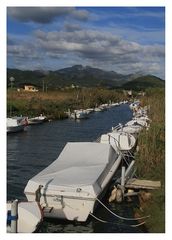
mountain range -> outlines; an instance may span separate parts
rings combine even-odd
[[[31,84],[36,86],[42,88],[43,83],[50,89],[56,89],[60,87],[69,86],[73,84],[82,87],[94,87],[99,86],[111,88],[118,88],[131,89],[142,90],[148,87],[164,87],[165,81],[155,76],[149,75],[134,74],[130,74],[126,75],[120,74],[114,71],[106,71],[101,69],[88,66],[85,67],[81,65],[74,65],[74,66],[54,71],[42,71],[34,70],[36,71],[26,70],[13,69],[7,68],[7,85],[10,86],[10,77],[13,77],[15,79],[14,84],[15,87],[21,87],[25,84]]]

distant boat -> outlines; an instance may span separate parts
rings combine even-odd
[[[118,103],[112,103],[111,105],[112,107],[119,106],[121,105]]]
[[[73,119],[83,119],[88,118],[88,114],[90,114],[85,110],[74,110],[74,112],[72,113],[70,113],[69,117]]]
[[[135,137],[132,135],[128,133],[124,132],[119,132],[115,131],[117,132],[113,132],[101,135],[100,142],[101,143],[110,144],[116,148],[117,150],[125,152],[126,151],[133,151],[135,149],[136,143],[137,142]]]
[[[24,131],[25,128],[28,124],[27,118],[25,117],[14,117],[10,118],[7,118],[7,133],[13,133],[17,132]]]
[[[85,110],[88,114],[94,112],[94,108],[89,108]]]
[[[104,110],[103,108],[99,107],[95,107],[94,110],[96,112],[100,112]]]
[[[30,118],[26,119],[28,120],[28,124],[31,125],[36,124],[40,124],[46,121],[47,117],[46,119],[46,116],[41,115],[37,117]]]
[[[42,185],[40,203],[44,211],[44,216],[46,217],[80,221],[86,221],[90,213],[93,213],[97,205],[96,198],[101,198],[105,193],[108,185],[113,176],[116,172],[121,162],[121,154],[117,153],[115,149],[111,145],[91,142],[78,142],[74,143],[67,143],[57,160],[56,160],[50,165],[31,179],[28,182],[24,191],[26,196],[29,201],[33,201],[35,198],[35,193]]]
[[[40,206],[39,203],[35,202],[19,202],[18,205],[18,211],[17,218],[18,216],[17,223],[17,233],[30,233],[34,232],[42,221],[43,219],[43,214]],[[11,233],[11,222],[12,218],[11,213],[11,208],[12,202],[8,202],[7,205],[7,232]]]
[[[133,103],[129,104],[129,106],[131,110],[138,109],[138,108],[140,105],[140,101],[138,100],[134,101]]]

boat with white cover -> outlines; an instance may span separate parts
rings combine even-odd
[[[124,125],[127,126],[133,126],[134,124],[134,126],[138,125],[144,127],[148,127],[148,125],[147,120],[137,118],[136,120],[136,118],[134,119],[129,121]]]
[[[24,131],[25,128],[28,124],[27,119],[24,117],[10,117],[12,118],[7,118],[7,133],[12,133]]]
[[[36,117],[30,118],[28,118],[28,124],[31,125],[36,124],[40,124],[46,121],[46,120],[47,119],[45,115],[44,117],[41,113],[41,115]]]
[[[125,151],[130,151],[134,150],[134,149],[136,145],[136,138],[132,135],[128,133],[124,132],[119,132],[115,131],[117,132],[113,132],[101,135],[100,142],[100,143],[111,144],[115,148],[120,151],[127,152]]]
[[[143,129],[143,126],[139,125],[132,125],[128,126],[124,125],[124,126],[121,124],[117,125],[116,127],[112,127],[112,132],[123,132],[131,134],[135,136],[136,135]]]
[[[121,162],[121,154],[117,153],[115,149],[111,145],[91,142],[77,142],[75,143],[67,143],[57,160],[56,160],[50,165],[38,174],[28,181],[24,191],[26,196],[29,201],[33,201],[35,198],[35,192],[41,187],[40,203],[42,208],[44,209],[44,216],[46,217],[80,221],[86,221],[91,212],[92,214],[97,204],[96,199],[102,197],[110,181],[117,170]]]
[[[83,109],[79,110],[74,110],[74,112],[72,113],[70,113],[69,117],[73,119],[83,119],[88,118],[88,112],[85,110],[81,110]]]
[[[18,211],[17,218],[17,233],[31,233],[35,231],[37,231],[36,230],[43,219],[43,213],[40,206],[38,202],[18,202],[18,207],[17,213]],[[14,216],[11,216],[11,208],[12,202],[8,202],[7,205],[7,232],[11,233],[11,220],[14,219]]]

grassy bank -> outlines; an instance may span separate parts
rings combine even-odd
[[[12,115],[36,116],[42,113],[46,115],[48,118],[55,119],[61,119],[66,117],[64,111],[76,109],[94,107],[97,105],[111,101],[115,101],[114,102],[122,100],[126,98],[122,91],[118,90],[119,91],[113,90],[109,90],[101,88],[84,88],[82,89],[74,89],[62,90],[64,89],[54,91],[42,92],[18,92],[14,89],[12,90],[8,90],[7,95],[7,113],[9,116],[10,110],[10,106],[12,106]]]
[[[145,222],[149,232],[156,233],[161,233],[165,232],[165,96],[164,89],[155,89],[153,90],[149,90],[146,95],[142,100],[143,106],[150,105],[149,116],[152,120],[150,129],[147,131],[143,131],[139,136],[138,144],[139,146],[139,151],[136,155],[137,170],[137,174],[139,178],[153,180],[160,180],[162,185],[161,189],[156,190],[152,191],[152,198],[148,202],[144,202],[141,207],[145,214],[149,214],[152,216]]]

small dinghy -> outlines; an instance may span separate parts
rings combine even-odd
[[[133,151],[136,145],[136,138],[132,135],[128,133],[124,132],[119,132],[115,131],[117,132],[113,132],[101,135],[100,143],[111,144],[115,148],[120,151],[124,152],[129,151]]]
[[[17,221],[16,225],[17,225],[16,233],[31,233],[35,231],[43,220],[43,213],[40,206],[38,202],[18,202],[17,204],[17,208],[16,212],[17,218],[16,216],[12,216],[12,202],[8,202],[7,205],[7,232],[13,232],[12,228],[11,230],[11,224],[13,220]]]
[[[97,197],[101,198],[105,192],[107,186],[121,163],[121,156],[111,145],[91,142],[78,142],[74,143],[67,143],[57,160],[34,177],[28,182],[24,191],[26,196],[29,201],[33,201],[37,198],[37,194],[39,191],[39,199],[41,206],[44,210],[44,217],[56,218],[79,221],[86,221],[91,212],[92,214],[97,204],[96,200]]]

